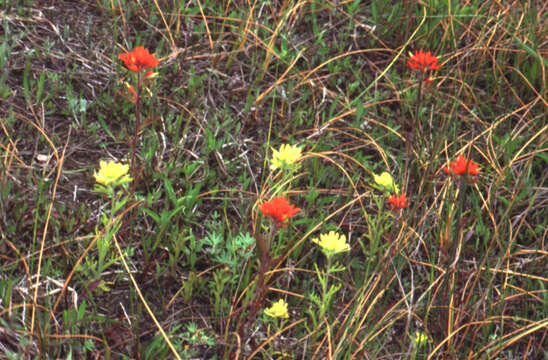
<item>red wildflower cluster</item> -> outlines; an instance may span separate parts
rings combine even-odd
[[[440,68],[440,66],[438,63],[438,58],[432,55],[431,51],[425,52],[421,51],[423,50],[418,50],[412,55],[407,64],[409,68],[423,71],[432,70],[436,70]]]
[[[135,72],[140,72],[144,68],[152,68],[159,65],[159,60],[155,58],[154,54],[150,54],[148,49],[146,49],[142,46],[137,46],[133,51],[127,52],[124,54],[120,53],[118,56],[119,59],[123,61],[128,69]]]
[[[286,198],[282,196],[273,198],[270,202],[266,202],[258,206],[258,208],[264,215],[271,216],[276,222],[282,223],[293,216],[301,210],[301,209],[289,204]]]
[[[405,194],[400,195],[402,196],[397,197],[394,193],[388,200],[389,203],[393,210],[397,210],[402,209],[409,206],[408,205],[407,198]]]
[[[454,162],[450,162],[447,167],[444,167],[443,170],[448,174],[452,173],[458,175],[466,175],[464,174],[473,175],[477,175],[480,171],[478,164],[472,160],[468,160],[461,154],[459,154]]]

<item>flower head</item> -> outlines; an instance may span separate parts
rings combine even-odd
[[[129,167],[128,165],[122,164],[112,161],[107,162],[101,160],[100,165],[99,172],[94,172],[94,176],[97,183],[107,186],[115,186],[120,185],[131,182],[132,178],[128,175]]]
[[[373,174],[375,183],[379,185],[381,189],[382,190],[388,192],[394,192],[397,194],[399,193],[399,189],[398,187],[394,182],[394,180],[391,175],[387,172],[384,172],[380,175]]]
[[[405,194],[400,195],[402,196],[397,197],[394,193],[388,200],[389,203],[393,210],[398,210],[403,208],[408,207],[408,205],[407,198]]]
[[[140,72],[144,68],[152,68],[159,65],[159,60],[155,58],[154,54],[150,54],[148,49],[146,49],[142,46],[137,46],[134,50],[124,53],[120,53],[118,56],[119,59],[123,61],[128,69],[134,72]]]
[[[431,51],[425,52],[421,51],[423,50],[418,50],[412,55],[407,63],[408,68],[424,71],[431,70],[436,70],[440,68],[440,66],[438,63],[438,58],[432,55]]]
[[[302,155],[302,148],[298,147],[295,145],[283,144],[278,151],[274,149],[270,166],[271,170],[282,169],[291,169],[295,167],[296,162]]]
[[[341,235],[333,231],[328,232],[330,233],[320,235],[319,239],[317,238],[313,239],[312,241],[320,246],[325,254],[328,257],[341,252],[349,251],[350,247],[346,240],[345,235]]]
[[[264,311],[265,314],[273,318],[279,318],[277,317],[287,318],[289,317],[288,310],[288,304],[282,299],[280,299],[276,302],[269,308]]]
[[[293,216],[301,210],[300,208],[296,208],[294,205],[290,205],[286,198],[282,196],[273,198],[270,202],[266,202],[259,205],[258,208],[264,215],[271,216],[276,222],[282,223]]]
[[[430,341],[427,334],[423,333],[417,330],[414,336],[410,336],[408,335],[415,346],[421,346],[425,344]]]
[[[455,162],[450,162],[447,167],[442,168],[447,174],[452,173],[458,175],[477,175],[480,171],[478,164],[471,160],[467,160],[461,153],[457,157]]]

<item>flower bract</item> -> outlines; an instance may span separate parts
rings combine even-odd
[[[391,175],[387,172],[384,172],[380,175],[373,174],[375,183],[379,185],[382,189],[383,190],[387,192],[394,192],[397,194],[399,193],[399,189],[397,185],[395,184],[393,179]]]
[[[271,170],[282,169],[290,169],[295,167],[296,162],[302,155],[302,149],[295,145],[283,144],[278,151],[274,149],[270,166]]]
[[[124,184],[132,181],[132,178],[128,175],[129,167],[128,165],[123,164],[112,161],[107,162],[100,160],[100,167],[98,172],[94,172],[94,176],[97,183],[107,186],[114,186]]]
[[[120,53],[118,56],[119,59],[123,61],[128,69],[134,72],[139,72],[145,68],[152,68],[159,65],[159,60],[155,58],[154,54],[150,54],[148,49],[146,49],[142,46],[137,46],[134,50],[124,53]]]
[[[447,174],[452,173],[458,175],[477,175],[480,171],[478,164],[471,160],[466,159],[462,154],[459,154],[454,162],[450,162],[447,167],[443,169]]]
[[[394,210],[398,210],[404,208],[408,206],[407,198],[405,194],[400,195],[402,196],[397,197],[394,193],[388,200],[389,203]]]
[[[279,299],[278,301],[274,303],[271,307],[266,309],[264,313],[269,316],[275,318],[281,317],[282,318],[287,318],[289,317],[288,310],[288,305],[283,299]]]
[[[436,70],[440,68],[440,66],[438,63],[438,58],[432,55],[431,51],[425,52],[421,51],[423,50],[418,50],[412,55],[407,63],[408,68],[424,71],[431,70]]]
[[[125,82],[125,84],[127,88],[131,93],[133,96],[133,100],[136,101],[137,101],[138,97],[137,93],[135,91],[134,87],[130,84],[127,82]]]
[[[349,251],[350,247],[346,240],[345,235],[341,235],[331,230],[328,234],[322,234],[317,238],[313,239],[312,241],[320,246],[322,250],[328,257],[335,254],[342,252]]]
[[[289,204],[288,200],[284,196],[274,197],[271,201],[259,205],[258,208],[264,215],[271,216],[276,222],[282,223],[293,216],[301,210],[301,209]]]

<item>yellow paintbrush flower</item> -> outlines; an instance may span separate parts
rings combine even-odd
[[[416,331],[415,335],[411,337],[410,335],[410,337],[414,345],[419,347],[427,343],[428,342],[430,342],[428,335],[419,331]]]
[[[384,172],[380,175],[373,174],[375,183],[380,186],[381,190],[391,193],[393,192],[397,194],[399,193],[399,189],[397,185],[395,184],[393,179],[391,175],[387,172]]]
[[[94,176],[97,183],[107,186],[115,186],[131,182],[132,178],[128,175],[129,167],[128,165],[119,163],[112,161],[107,162],[100,160],[100,167],[98,172],[94,172]]]
[[[288,304],[282,299],[280,299],[269,308],[264,311],[265,314],[271,317],[276,318],[280,317],[284,318],[288,318],[289,317],[288,310]]]
[[[294,145],[282,144],[279,150],[273,149],[273,153],[270,168],[273,171],[279,169],[294,169],[296,166],[296,162],[302,155],[302,149]]]
[[[329,233],[320,235],[319,239],[317,238],[313,239],[312,241],[320,246],[325,255],[329,257],[335,254],[342,252],[349,251],[350,247],[346,240],[345,235],[341,235],[333,231],[329,232]]]

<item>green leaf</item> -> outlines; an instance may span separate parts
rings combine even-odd
[[[146,208],[143,208],[143,211],[148,215],[159,225],[160,225],[160,216],[156,213],[150,209]]]
[[[84,301],[83,300],[78,309],[78,313],[77,317],[78,321],[84,320],[82,319],[84,318],[86,311],[86,302]]]

